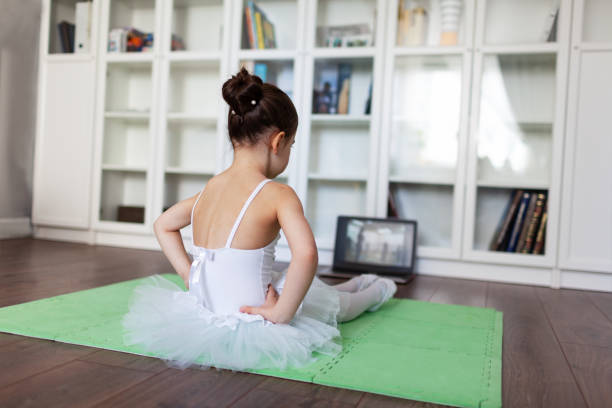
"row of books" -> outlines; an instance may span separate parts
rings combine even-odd
[[[319,83],[315,85],[315,89],[313,89],[312,111],[314,113],[347,114],[349,111],[349,101],[351,82],[352,65],[349,63],[340,63],[321,67],[318,72]],[[372,83],[370,82],[368,96],[363,109],[364,114],[370,114],[371,103]]]
[[[544,249],[548,211],[547,206],[547,191],[531,191],[516,189],[511,195],[488,248],[494,251],[500,251],[529,254],[544,254]]]
[[[243,44],[243,47],[247,47],[251,49],[261,49],[276,48],[276,42],[274,25],[268,18],[261,8],[253,1],[247,1],[244,10]]]

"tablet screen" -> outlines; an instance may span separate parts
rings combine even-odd
[[[400,267],[411,267],[413,262],[415,229],[415,225],[411,223],[391,222],[372,220],[353,219],[348,220],[345,225],[345,242],[343,253],[344,262],[373,264]]]

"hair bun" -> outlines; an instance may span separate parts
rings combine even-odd
[[[243,66],[238,73],[234,75],[223,84],[222,93],[224,100],[228,103],[230,107],[236,114],[241,116],[255,109],[258,105],[263,96],[263,82],[260,77],[250,74]]]

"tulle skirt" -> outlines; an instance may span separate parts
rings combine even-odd
[[[287,324],[275,324],[258,315],[239,313],[231,315],[218,315],[203,306],[196,297],[161,275],[156,274],[148,277],[135,289],[129,302],[128,311],[122,318],[125,345],[138,345],[165,361],[168,366],[183,369],[189,366],[201,368],[215,367],[235,370],[275,368],[279,369],[298,368],[316,361],[315,352],[333,356],[341,351],[341,339],[337,324],[337,316],[340,309],[338,291],[315,277],[303,301],[291,322]]]

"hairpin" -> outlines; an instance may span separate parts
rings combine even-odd
[[[232,114],[236,114],[236,113],[232,108],[231,112]]]
[[[254,105],[256,104],[256,100],[254,98],[252,101],[251,99],[251,104]]]

